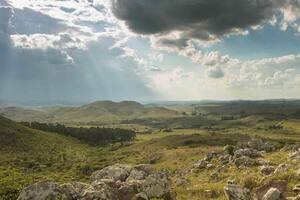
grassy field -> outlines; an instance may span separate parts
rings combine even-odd
[[[281,118],[276,115],[262,114],[256,114],[244,116],[238,114],[229,119],[225,119],[223,114],[210,114],[202,116],[194,116],[188,115],[175,118],[158,118],[153,123],[153,119],[138,121],[140,123],[124,123],[120,124],[114,123],[106,126],[132,129],[138,132],[136,140],[132,142],[110,144],[105,146],[91,146],[83,144],[75,139],[53,133],[49,133],[26,128],[19,124],[1,117],[0,120],[0,199],[15,199],[22,188],[39,180],[52,179],[59,182],[82,181],[88,181],[90,174],[94,171],[116,163],[132,164],[149,163],[154,165],[159,170],[166,170],[170,172],[173,182],[173,190],[179,200],[194,199],[204,199],[205,190],[212,190],[216,191],[220,200],[225,198],[223,192],[223,188],[228,179],[235,179],[237,183],[252,188],[260,185],[270,178],[261,175],[256,167],[239,170],[235,167],[230,167],[228,171],[222,174],[219,179],[211,179],[210,175],[214,170],[205,170],[195,173],[188,173],[184,176],[189,180],[185,185],[176,184],[182,177],[183,172],[189,170],[192,164],[203,158],[208,153],[213,151],[217,152],[222,151],[224,146],[230,144],[234,145],[240,142],[247,141],[251,138],[257,137],[273,142],[280,148],[286,143],[300,143],[300,120],[292,117]],[[300,167],[299,163],[293,163],[288,172],[274,179],[284,179],[289,181],[289,193],[295,184],[299,181],[294,171]],[[287,162],[288,153],[278,151],[264,155],[266,159],[270,160],[272,164],[276,165]],[[271,128],[280,123],[283,125],[278,128]],[[96,126],[98,125],[85,125],[85,127]]]

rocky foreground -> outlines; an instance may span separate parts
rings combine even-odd
[[[196,173],[203,170],[213,169],[213,173],[209,175],[212,181],[221,178],[221,175],[227,171],[229,167],[234,166],[238,171],[252,167],[257,167],[263,176],[271,179],[259,187],[251,189],[237,185],[234,180],[228,180],[228,184],[224,186],[224,194],[228,200],[283,200],[287,199],[294,200],[300,200],[300,185],[295,185],[293,190],[295,193],[295,197],[287,197],[287,187],[289,183],[285,180],[277,180],[275,177],[273,181],[272,178],[286,173],[291,165],[300,162],[300,151],[298,150],[299,146],[295,145],[285,145],[280,151],[290,151],[289,157],[286,159],[290,162],[280,164],[277,166],[273,166],[268,160],[264,159],[264,155],[268,152],[272,152],[279,151],[276,147],[274,144],[257,139],[253,139],[245,144],[239,144],[236,146],[231,146],[231,145],[224,147],[224,151],[218,153],[212,152],[207,154],[206,157],[196,163],[191,167],[191,171]],[[218,197],[215,191],[207,190],[207,199],[217,199]],[[300,169],[293,172],[295,176],[300,176]]]
[[[295,196],[289,197],[287,190],[289,181],[277,179],[281,175],[286,173],[294,163],[300,163],[300,152],[297,145],[287,145],[283,148],[279,149],[274,144],[257,139],[253,139],[247,143],[224,147],[224,150],[220,152],[210,152],[202,159],[192,165],[174,175],[178,177],[176,184],[184,186],[188,181],[187,176],[192,174],[202,172],[207,173],[211,181],[215,180],[222,179],[222,174],[227,172],[229,168],[234,168],[235,172],[249,168],[256,168],[262,177],[269,177],[259,187],[249,188],[237,184],[234,179],[228,181],[224,188],[224,195],[220,195],[215,191],[208,188],[205,192],[205,197],[199,197],[199,199],[224,199],[220,196],[224,196],[229,200],[282,200],[286,199],[293,200],[300,200],[300,185],[294,185]],[[23,189],[17,200],[49,200],[53,199],[76,200],[139,200],[162,199],[169,200],[176,199],[176,195],[172,189],[170,174],[167,172],[158,172],[153,169],[151,165],[145,164],[133,166],[117,164],[95,172],[91,176],[91,183],[87,184],[86,183],[76,182],[64,184],[59,184],[53,181],[48,181],[40,182]],[[265,158],[265,153],[281,151],[290,152],[287,159],[289,162],[280,164],[275,166]],[[292,173],[296,176],[300,176],[300,170],[296,170]]]
[[[46,181],[37,183],[24,189],[19,196],[18,200],[54,200],[58,199],[69,200],[133,200],[131,199],[140,200],[146,200],[154,198],[159,198],[169,200],[173,199],[170,192],[171,190],[171,182],[167,174],[163,172],[155,172],[150,165],[138,165],[134,166],[124,165],[114,165],[92,173],[91,178],[92,182],[89,184],[78,182],[63,184],[61,185],[53,181]]]

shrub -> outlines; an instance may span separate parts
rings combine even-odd
[[[258,179],[256,175],[254,174],[255,175],[250,175],[246,177],[243,181],[243,186],[251,190],[259,186],[260,184]]]
[[[231,155],[234,155],[234,149],[235,147],[231,145],[227,145],[224,147],[224,151]]]

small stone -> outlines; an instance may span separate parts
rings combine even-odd
[[[262,159],[257,159],[258,164],[262,166],[268,166],[270,163],[268,160]]]
[[[214,199],[218,197],[217,192],[213,190],[205,190],[204,193],[204,197],[207,198]]]
[[[288,170],[288,165],[286,164],[281,164],[275,169],[274,174],[278,174],[287,172]]]
[[[263,175],[268,175],[272,174],[275,170],[275,168],[271,166],[262,166],[261,165],[260,170]]]
[[[300,184],[298,184],[294,186],[293,191],[297,194],[299,194],[300,192]]]
[[[300,179],[300,169],[299,169],[295,171],[297,172],[296,173],[297,177],[299,177]]]
[[[235,184],[235,180],[227,180],[227,184],[230,185],[234,185]]]
[[[294,152],[289,155],[289,158],[293,161],[300,161],[300,151],[298,150]]]
[[[207,164],[206,169],[211,169],[215,166],[213,164]]]

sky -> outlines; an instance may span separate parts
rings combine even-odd
[[[294,0],[143,0],[0,0],[0,100],[15,101],[34,101],[53,102],[57,101],[84,102],[99,100],[135,100],[139,101],[170,100],[189,100],[216,99],[220,100],[241,99],[259,99],[300,98],[300,0]]]

